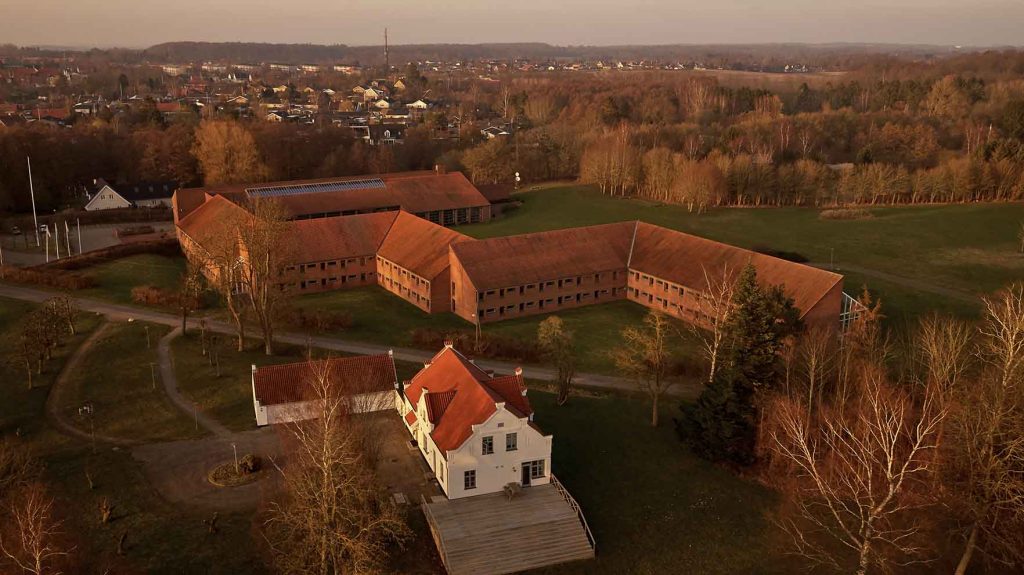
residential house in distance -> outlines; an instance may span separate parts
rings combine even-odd
[[[405,424],[448,499],[502,492],[509,483],[522,486],[544,485],[550,482],[552,436],[544,434],[535,424],[521,369],[510,376],[496,377],[486,372],[453,348],[449,341],[412,380],[403,384],[403,400],[400,410]]]
[[[87,192],[88,201],[84,207],[85,211],[93,211],[137,207],[170,207],[172,203],[172,197],[179,184],[175,182],[152,182],[133,184],[122,184],[112,185],[101,179],[96,179],[93,183],[92,189]]]
[[[307,420],[315,417],[317,396],[313,385],[316,363],[301,362],[288,364],[258,367],[253,364],[251,377],[254,409],[257,426],[272,425]],[[357,414],[392,410],[398,401],[397,378],[393,356],[390,352],[386,354],[332,358],[324,360],[323,366],[329,371],[330,383],[335,389],[339,389],[346,413]]]

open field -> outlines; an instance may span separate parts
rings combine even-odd
[[[392,295],[381,287],[372,286],[303,296],[295,300],[297,306],[349,312],[354,320],[351,327],[331,335],[347,339],[406,347],[416,347],[411,336],[414,329],[434,329],[452,333],[461,332],[472,335],[474,326],[451,313],[428,314]],[[648,310],[633,302],[620,301],[566,310],[556,313],[574,333],[580,371],[603,373],[614,373],[614,365],[608,353],[614,346],[623,328],[641,323]],[[549,314],[508,320],[482,325],[482,331],[486,334],[532,342],[536,337],[538,326]],[[687,331],[683,323],[672,320],[684,335]],[[682,354],[693,353],[693,349],[688,343]]]
[[[93,407],[92,422],[97,434],[138,441],[164,441],[195,438],[204,433],[197,430],[191,418],[181,413],[166,396],[157,365],[156,342],[171,329],[163,325],[135,322],[112,324],[93,345],[78,370],[71,374],[57,409],[69,420],[73,420],[80,429],[89,429],[89,422],[78,415],[79,407],[89,404]],[[147,327],[151,344],[147,347]]]
[[[173,258],[152,254],[140,254],[106,262],[86,269],[82,272],[97,279],[98,286],[78,293],[83,296],[102,298],[118,303],[133,303],[131,299],[131,291],[133,287],[149,285],[170,290],[176,289],[181,275],[185,268],[185,258]]]
[[[636,219],[748,248],[768,248],[799,253],[814,262],[826,264],[832,260],[842,274],[845,263],[943,287],[978,294],[988,293],[1024,276],[1024,255],[1020,254],[1017,232],[1024,217],[1024,204],[1014,203],[873,208],[871,218],[859,220],[820,220],[817,210],[804,208],[722,208],[703,214],[689,213],[684,207],[606,196],[587,186],[563,186],[518,194],[524,205],[507,216],[492,222],[460,227],[459,231],[478,238],[499,236]],[[890,311],[894,317],[913,316],[925,308],[918,300],[921,291],[852,274],[845,291],[856,292],[865,279],[870,287],[877,283],[882,297],[901,304]],[[977,307],[957,302],[938,306],[962,314],[973,314]],[[944,298],[923,294],[929,301]]]

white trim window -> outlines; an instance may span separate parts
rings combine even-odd
[[[507,433],[505,437],[506,439],[506,452],[513,451],[517,451],[517,433],[513,432],[511,433]]]
[[[482,455],[489,455],[494,453],[494,443],[493,436],[483,436],[482,439]]]
[[[476,488],[476,470],[468,470],[464,472],[464,490],[470,490]]]

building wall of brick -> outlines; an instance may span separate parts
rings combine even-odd
[[[840,328],[838,319],[842,311],[843,281],[840,281],[810,309],[806,313],[803,317],[804,324],[807,329],[825,329],[828,330]]]
[[[468,294],[461,293],[458,288],[466,280],[455,280],[457,294],[456,313],[468,321],[473,321],[472,313],[478,313],[482,323],[553,312],[587,305],[625,299],[626,271],[621,269],[557,278],[515,286],[478,291],[474,290],[476,305],[475,310],[469,302]]]
[[[652,309],[656,309],[666,314],[698,325],[707,326],[706,315],[700,310],[700,292],[670,281],[630,268],[627,292],[628,299]]]
[[[300,263],[286,268],[285,277],[288,284],[297,293],[306,293],[353,287],[373,285],[377,283],[375,258],[372,254],[341,259],[326,261]]]
[[[415,305],[424,311],[430,313],[437,307],[431,300],[431,281],[418,275],[403,267],[377,255],[376,262],[377,280],[379,285],[388,291]],[[447,311],[446,307],[439,311]]]
[[[476,321],[474,315],[477,310],[477,291],[475,286],[451,248],[449,246],[449,270],[450,278],[449,282],[450,298],[448,309],[472,324]]]

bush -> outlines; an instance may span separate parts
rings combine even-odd
[[[522,362],[527,363],[538,363],[542,358],[543,354],[539,345],[534,341],[496,336],[484,332],[481,336],[480,353],[471,353],[474,349],[475,338],[472,331],[460,330],[445,331],[432,328],[418,328],[411,332],[412,340],[416,346],[433,349],[440,349],[446,341],[451,340],[456,348],[471,355],[496,359]]]
[[[262,462],[259,456],[252,454],[247,454],[239,461],[239,469],[242,475],[251,474],[257,472],[261,469]]]
[[[139,254],[155,254],[173,258],[183,256],[179,245],[175,238],[115,245],[59,260],[36,266],[32,269],[50,269],[79,270],[100,264],[109,261]]]
[[[809,261],[807,257],[797,252],[784,251],[762,246],[755,246],[752,251],[785,260],[798,263],[805,263]]]
[[[4,266],[0,275],[3,280],[16,283],[37,285],[72,291],[86,289],[97,286],[94,278],[80,274],[57,269],[19,268]]]
[[[132,287],[130,294],[133,302],[145,305],[164,307],[178,307],[178,292],[150,285]]]
[[[869,210],[862,208],[843,208],[841,209],[832,209],[822,210],[819,215],[819,219],[834,220],[850,220],[869,219],[874,217]]]
[[[289,326],[294,329],[319,333],[343,330],[352,327],[354,322],[350,313],[346,311],[333,311],[317,309],[309,310],[292,306],[283,306],[279,309],[278,316]]]

